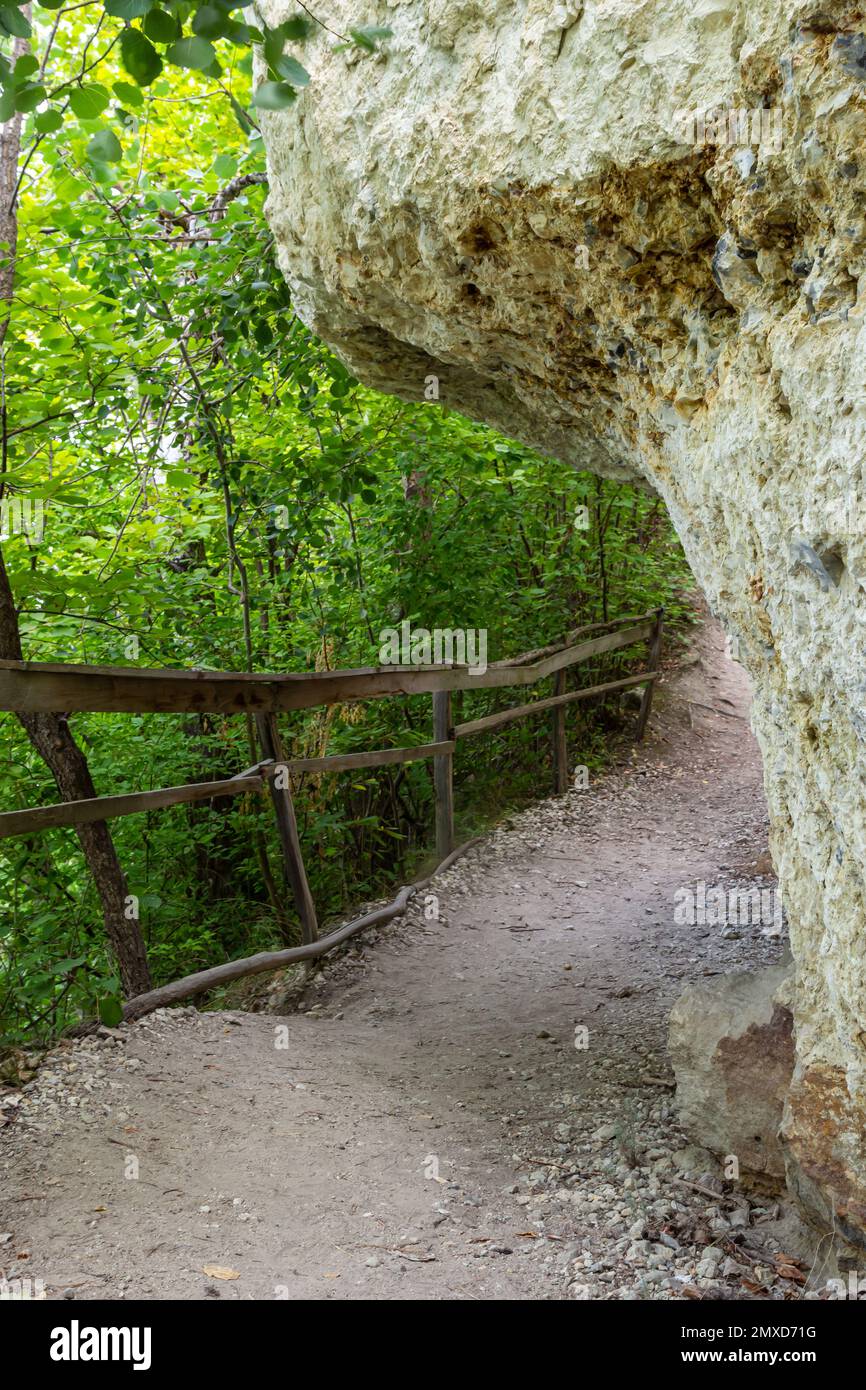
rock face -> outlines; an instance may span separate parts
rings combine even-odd
[[[866,1232],[866,808],[866,427],[866,24],[850,24],[846,7],[757,0],[358,0],[358,6],[324,0],[324,20],[391,25],[394,33],[380,56],[341,51],[328,33],[306,46],[313,81],[292,109],[263,116],[270,171],[269,217],[299,313],[367,383],[412,399],[434,398],[585,469],[644,482],[663,496],[699,581],[732,635],[755,684],[754,721],[763,752],[775,857],[797,960],[796,1067],[784,1128],[790,1181],[819,1213],[852,1231]],[[260,12],[273,24],[295,12],[291,0],[261,0]]]
[[[684,1130],[721,1157],[736,1157],[740,1172],[784,1177],[784,1156],[778,1136],[794,1064],[791,969],[784,965],[753,972],[743,972],[692,985],[684,991],[671,1012],[669,1046],[677,1081],[676,1105]]]

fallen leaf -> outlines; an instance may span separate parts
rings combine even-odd
[[[203,1273],[213,1278],[220,1280],[233,1280],[240,1277],[239,1271],[224,1267],[212,1265],[203,1266]]]

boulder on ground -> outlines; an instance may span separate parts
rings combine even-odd
[[[670,1017],[669,1049],[677,1081],[676,1102],[682,1126],[693,1140],[721,1156],[737,1158],[740,1172],[784,1177],[785,1164],[778,1135],[794,1066],[794,1045],[792,1023],[792,965],[786,964],[757,971],[731,974],[689,986],[675,1004]]]

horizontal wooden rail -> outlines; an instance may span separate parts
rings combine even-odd
[[[313,758],[287,760],[286,766],[294,773],[310,771],[321,772],[336,772],[420,760],[454,751],[455,743],[451,740],[421,745],[354,753],[331,755]]]
[[[284,766],[294,773],[309,771],[332,772],[414,761],[452,752],[456,746],[454,741],[305,759],[290,759],[284,763],[266,760],[232,778],[128,794],[113,795],[54,804],[41,808],[0,813],[0,839],[23,835],[48,829],[100,821],[184,803],[260,790]]]
[[[13,811],[0,814],[0,839],[45,830],[53,827],[79,825],[162,808],[177,804],[194,802],[220,796],[229,796],[262,789],[265,784],[262,776],[246,774],[238,777],[216,781],[188,784],[170,788],[70,801],[30,810]]]
[[[458,739],[488,731],[517,720],[576,701],[656,680],[661,673],[654,671],[542,699],[532,703],[514,707],[471,721],[455,726],[454,737]]]
[[[291,788],[277,779],[280,772],[340,772],[433,758],[437,848],[442,870],[463,851],[454,851],[453,757],[457,741],[548,710],[553,711],[553,758],[556,792],[565,791],[567,778],[567,751],[563,707],[569,703],[644,684],[637,737],[643,736],[659,671],[664,610],[639,617],[616,620],[571,631],[563,644],[544,647],[474,673],[464,666],[387,667],[282,675],[50,665],[0,660],[0,710],[16,712],[243,712],[254,713],[263,760],[231,778],[130,794],[90,798],[33,809],[0,813],[0,839],[61,826],[76,826],[165,807],[267,788],[273,801],[287,882],[300,919],[304,945],[277,952],[268,952],[200,972],[127,1002],[123,1014],[128,1019],[243,976],[273,970],[297,961],[315,959],[366,926],[391,920],[429,879],[405,887],[390,906],[371,912],[319,941],[315,908],[306,875]],[[297,710],[353,700],[422,693],[433,694],[433,743],[301,759],[284,759],[276,715],[279,710]],[[530,685],[553,675],[554,695],[452,727],[451,691]],[[565,690],[565,670],[597,655],[629,647],[650,639],[648,672],[569,692]]]
[[[256,674],[47,664],[0,660],[0,711],[35,712],[239,712],[273,713],[362,699],[460,689],[472,690],[530,684],[597,655],[633,645],[654,635],[655,618],[649,618],[635,625],[567,646],[527,665],[520,658],[473,673],[465,666],[382,667],[308,673]]]

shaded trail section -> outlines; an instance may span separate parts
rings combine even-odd
[[[6,1278],[42,1279],[48,1298],[464,1299],[679,1298],[685,1286],[713,1287],[698,1270],[703,1244],[731,1230],[730,1205],[713,1203],[678,1180],[702,1164],[676,1128],[665,1043],[668,1010],[689,979],[778,961],[785,944],[751,929],[726,937],[720,928],[674,925],[675,892],[698,882],[726,887],[771,885],[758,751],[749,731],[746,677],[725,655],[721,631],[708,622],[686,664],[660,684],[647,743],[611,775],[516,815],[429,886],[401,919],[354,944],[315,977],[300,1014],[159,1012],[110,1036],[61,1047],[26,1090],[2,1096],[0,1136],[0,1265]],[[776,1240],[770,1200],[751,1211],[752,1239]]]

